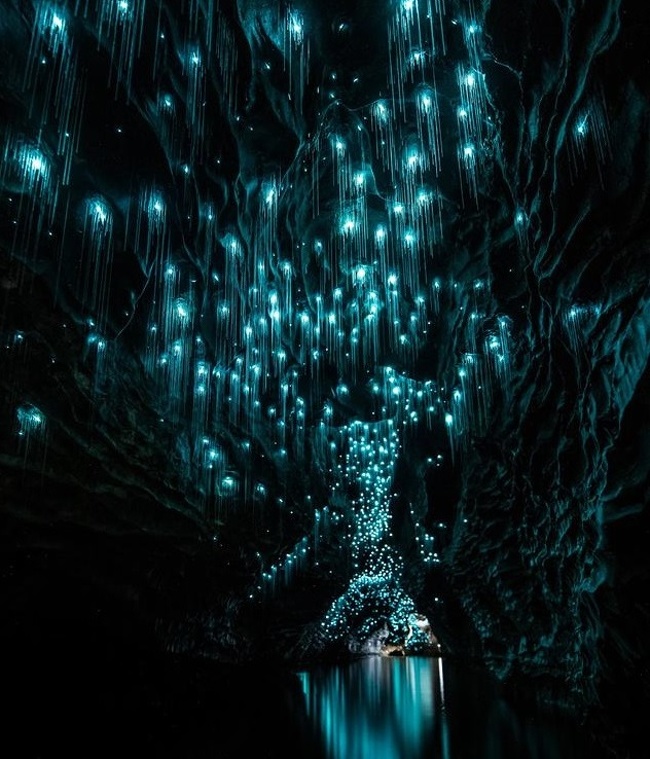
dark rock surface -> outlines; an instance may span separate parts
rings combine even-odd
[[[229,725],[247,710],[246,674],[230,668],[264,661],[277,667],[342,651],[342,640],[325,641],[320,622],[363,572],[374,581],[384,570],[430,621],[446,655],[484,662],[512,693],[531,686],[543,702],[562,704],[598,731],[615,756],[629,757],[649,695],[648,519],[650,282],[648,13],[643,3],[530,0],[437,3],[196,2],[54,3],[1,1],[0,334],[0,640],[18,713],[40,718],[65,743],[67,703],[118,748],[104,714],[176,715],[166,736],[140,734],[141,749],[164,748],[195,719],[205,737],[215,709]],[[350,434],[369,444],[381,470],[352,469]],[[394,610],[362,608],[347,634],[383,625]],[[281,724],[290,707],[274,697],[274,675],[258,685],[274,709],[268,725]],[[45,742],[25,721],[25,755],[38,755]],[[379,453],[380,438],[393,422],[399,433],[394,454]],[[71,701],[57,700],[58,684],[73,672]],[[138,684],[114,704],[129,671]],[[396,118],[385,127],[380,105]],[[225,686],[213,691],[212,671]]]

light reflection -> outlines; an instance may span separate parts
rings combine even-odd
[[[326,759],[565,759],[576,756],[594,756],[594,746],[581,728],[559,712],[542,711],[507,701],[486,673],[441,657],[415,656],[369,656],[345,665],[319,668],[299,673],[308,716],[319,733]]]
[[[369,657],[346,667],[334,667],[319,673],[301,673],[301,679],[310,717],[318,722],[329,759],[388,759],[415,758],[425,755],[425,751],[432,750],[435,730],[437,689],[433,659],[412,657]]]

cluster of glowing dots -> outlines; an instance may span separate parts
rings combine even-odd
[[[304,536],[292,549],[283,556],[281,561],[271,564],[268,569],[264,570],[261,575],[262,584],[257,585],[256,592],[276,592],[279,588],[288,586],[296,575],[305,569],[312,550],[308,537]],[[253,599],[256,595],[252,593],[248,596]]]
[[[44,414],[37,408],[31,405],[24,405],[18,407],[16,411],[18,426],[18,435],[22,437],[27,437],[44,433],[46,421]]]
[[[417,518],[412,503],[410,509],[411,520],[416,528],[416,532],[415,539],[420,557],[425,565],[431,565],[440,563],[439,553],[436,549],[436,538],[425,530]],[[436,465],[439,466],[443,459],[442,455],[438,455]],[[444,523],[438,523],[437,527],[443,531],[446,527]],[[427,464],[433,464],[433,459],[431,458],[427,459]]]
[[[602,306],[597,303],[590,303],[586,304],[576,304],[571,306],[564,314],[563,323],[571,345],[574,350],[578,350],[584,343],[587,337],[589,329],[592,328],[600,316],[602,311]]]
[[[398,582],[399,567],[387,567],[385,572],[360,573],[352,578],[345,594],[339,597],[330,607],[321,623],[321,627],[326,638],[337,640],[354,634],[363,642],[384,627],[403,639],[415,614],[415,606],[413,600],[403,591]]]
[[[344,594],[333,602],[322,623],[325,634],[332,639],[338,639],[352,632],[348,620],[357,618],[372,596],[388,610],[388,624],[395,629],[401,629],[414,609],[412,600],[398,590],[396,579],[401,575],[402,558],[388,547],[391,537],[391,488],[399,446],[399,440],[392,419],[374,424],[358,423],[344,426],[340,432],[343,440],[340,446],[344,452],[338,454],[340,460],[336,468],[341,488],[353,483],[358,485],[358,496],[352,499],[347,538],[353,570],[353,576]],[[369,616],[355,633],[364,636],[371,634],[381,621]]]
[[[17,154],[17,159],[23,179],[25,191],[31,194],[39,194],[48,192],[50,188],[51,172],[50,162],[38,147],[29,145],[20,145]]]
[[[442,201],[438,183],[443,164],[441,115],[445,107],[456,122],[457,160],[464,187],[476,199],[488,126],[488,99],[481,23],[469,17],[462,22],[466,55],[457,68],[454,97],[442,99],[436,89],[434,66],[444,48],[442,0],[397,0],[389,22],[390,98],[373,101],[332,130],[316,130],[313,188],[326,194],[318,173],[322,161],[331,161],[334,197],[331,227],[316,241],[299,241],[298,250],[279,250],[278,231],[288,221],[278,216],[291,186],[272,176],[260,177],[258,206],[247,209],[256,224],[250,229],[222,230],[215,198],[203,198],[199,209],[175,201],[176,194],[149,184],[132,200],[127,216],[128,247],[135,251],[147,280],[148,326],[143,362],[170,416],[191,410],[190,445],[201,488],[208,499],[266,498],[266,485],[235,471],[217,433],[227,425],[253,441],[258,433],[268,441],[278,470],[286,469],[292,453],[301,466],[310,429],[334,490],[357,493],[340,512],[327,506],[313,512],[313,532],[262,573],[260,587],[285,585],[315,557],[325,527],[344,531],[354,576],[339,607],[348,607],[370,589],[385,594],[402,570],[402,558],[385,547],[392,542],[391,524],[392,486],[402,439],[421,423],[446,430],[452,455],[459,431],[469,429],[469,417],[482,408],[476,397],[492,375],[508,383],[510,350],[505,322],[477,344],[479,312],[468,329],[468,348],[458,373],[459,386],[446,393],[431,380],[417,382],[378,361],[388,353],[411,366],[441,310],[441,281],[428,279],[429,261],[442,237]],[[161,84],[150,105],[152,130],[158,135],[184,191],[199,174],[198,156],[207,145],[203,124],[206,89],[215,68],[207,30],[199,35],[204,4],[189,2],[193,32],[181,42],[179,82]],[[109,54],[116,81],[128,87],[144,37],[144,0],[97,0],[96,39]],[[31,198],[54,197],[59,170],[58,155],[34,141],[14,142],[6,151]],[[61,4],[37,3],[34,51],[62,61],[80,20]],[[111,234],[119,219],[118,202],[90,193],[81,207],[95,257],[93,277],[104,276]],[[200,219],[196,258],[214,261],[207,273],[211,297],[202,302],[191,275],[178,265],[171,241],[178,208],[184,219]],[[290,77],[295,66],[305,75],[309,40],[308,18],[289,6],[283,14],[281,31]],[[334,404],[324,396],[334,389],[337,401],[351,406],[350,387],[367,382],[373,404],[372,421],[334,424]],[[35,435],[45,430],[45,417],[35,409],[24,405],[17,411],[20,436]],[[599,127],[594,109],[578,114],[573,133],[578,148]],[[305,277],[303,253],[318,261],[322,278],[317,293],[297,292]],[[425,566],[438,561],[433,538],[418,525],[416,541]],[[86,342],[103,360],[107,345],[102,324],[91,330]],[[394,191],[378,200],[376,166],[388,171]],[[523,245],[529,220],[524,209],[514,208],[513,224]],[[574,343],[585,315],[572,309],[564,321]],[[323,368],[335,366],[340,379],[336,388],[329,388]],[[314,404],[298,391],[307,376]],[[165,31],[160,25],[155,32],[163,60]],[[396,601],[402,623],[412,607]],[[59,66],[61,78],[77,76],[76,70]],[[376,153],[359,149],[367,136]],[[293,79],[288,96],[296,95]]]
[[[35,22],[35,29],[42,37],[51,54],[55,56],[68,46],[68,20],[64,9],[56,5],[52,5],[43,1],[38,7]]]
[[[110,227],[112,222],[112,216],[111,211],[107,204],[100,198],[91,198],[88,202],[88,213],[91,219],[94,228],[99,231],[104,230]]]

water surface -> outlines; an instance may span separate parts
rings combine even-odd
[[[577,725],[549,715],[522,713],[499,696],[497,689],[485,674],[440,658],[371,656],[348,664],[316,669],[300,673],[308,714],[321,736],[328,759],[498,759],[577,759],[591,755]]]

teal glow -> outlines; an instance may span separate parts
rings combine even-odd
[[[302,672],[301,677],[309,715],[319,726],[328,759],[399,759],[442,756],[434,748],[436,721],[440,719],[441,701],[435,659],[410,657],[401,658],[369,657],[347,667],[333,668],[316,676]],[[442,759],[449,755],[443,752]]]
[[[594,756],[588,733],[579,725],[569,725],[558,715],[534,713],[502,698],[495,683],[475,670],[439,657],[366,657],[346,665],[318,668],[298,673],[304,696],[308,717],[320,736],[325,759],[515,759],[553,759]]]

